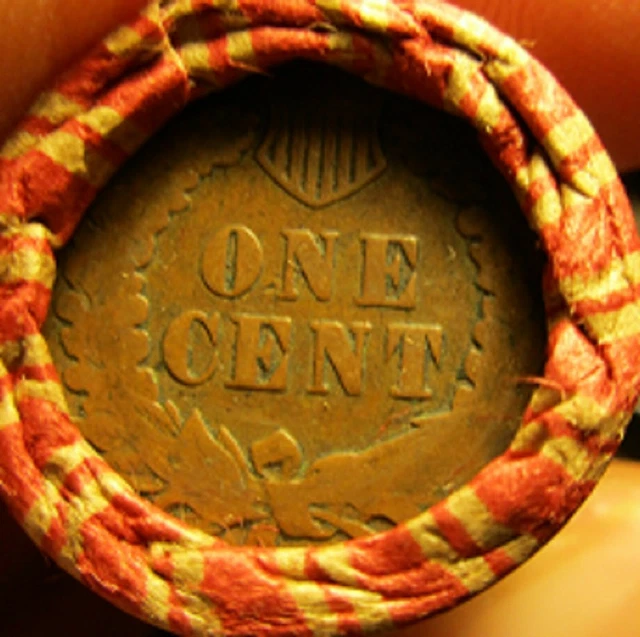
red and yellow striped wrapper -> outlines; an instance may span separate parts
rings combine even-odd
[[[40,96],[0,152],[0,496],[33,540],[68,572],[123,609],[151,623],[183,635],[315,635],[348,634],[401,625],[452,606],[492,584],[530,556],[563,525],[593,487],[617,447],[640,389],[640,245],[629,204],[611,161],[588,121],[553,77],[520,46],[477,17],[437,0],[167,0],[153,2],[137,19],[114,32]],[[382,534],[322,548],[236,548],[185,525],[140,498],[87,444],[71,421],[59,379],[40,331],[48,308],[56,268],[52,250],[66,243],[87,207],[112,174],[155,131],[192,99],[294,58],[322,61],[465,118],[476,130],[485,150],[509,181],[548,258],[543,286],[548,310],[549,338],[545,378],[534,395],[511,447],[460,490],[416,518]]]

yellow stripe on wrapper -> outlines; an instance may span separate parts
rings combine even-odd
[[[583,301],[596,301],[617,293],[621,293],[627,290],[630,285],[634,287],[640,285],[640,251],[625,256],[621,259],[616,258],[604,269],[596,275],[591,277],[586,277],[579,275],[562,279],[560,283],[565,297],[571,305]]]
[[[329,576],[332,581],[338,582],[342,585],[356,587],[360,573],[349,562],[350,551],[342,544],[338,544],[332,546],[324,547],[315,554],[315,559],[319,567]]]
[[[452,69],[444,96],[445,107],[457,112],[463,99],[468,95],[471,82],[480,72],[480,66],[478,62],[469,57],[464,56],[460,56],[458,62]]]
[[[83,113],[85,109],[83,105],[56,91],[42,93],[29,111],[30,116],[44,119],[53,127],[57,127],[79,114]],[[0,150],[0,158],[10,160],[17,159],[36,146],[42,135],[36,135],[28,131],[19,131],[7,140]]]
[[[578,442],[570,438],[566,437],[547,441],[542,447],[541,452],[544,457],[563,465],[568,465],[568,470],[571,476],[577,480],[597,480],[608,463],[609,458],[604,458],[602,463],[594,463],[591,453],[582,445]]]
[[[0,150],[0,159],[9,160],[13,160],[19,158],[35,146],[41,137],[32,134],[26,131],[21,131],[7,140]]]
[[[385,608],[384,596],[367,591],[349,589],[345,591],[344,596],[352,605],[354,610],[354,614],[365,633],[374,630],[388,630],[393,628],[394,624],[389,611]]]
[[[446,570],[463,584],[470,594],[476,593],[483,590],[496,581],[498,577],[485,560],[484,557],[475,557],[470,559],[462,560],[452,565],[446,566]]]
[[[532,226],[539,230],[548,225],[554,225],[559,222],[563,211],[563,206],[559,194],[556,189],[549,187],[531,203],[530,216]],[[518,190],[518,194],[522,204],[536,183],[542,184],[553,183],[553,175],[546,161],[540,152],[534,152],[528,165],[520,169],[516,175],[515,180]]]
[[[476,116],[475,115],[476,126],[486,134],[490,134],[503,116],[506,111],[504,104],[500,101],[498,93],[493,85],[488,85],[481,98],[478,104]]]
[[[440,563],[454,563],[462,559],[445,538],[443,538],[433,517],[430,513],[425,513],[405,524],[413,538],[420,547],[425,558],[431,558],[436,560]]]
[[[600,312],[587,317],[584,320],[585,326],[589,333],[595,337],[601,344],[606,344],[625,339],[629,337],[640,335],[640,301],[636,301],[625,306],[618,310]]]
[[[97,456],[92,447],[86,441],[82,440],[71,445],[59,448],[48,458],[43,472],[48,481],[58,487],[61,487],[70,474],[80,468],[87,459]]]
[[[527,535],[525,534],[507,543],[502,549],[507,556],[517,565],[522,563],[534,553],[539,548],[540,544],[533,536]]]
[[[44,492],[40,496],[32,505],[22,523],[23,527],[31,539],[35,542],[38,547],[42,547],[43,542],[54,520],[60,516],[56,505],[63,504],[63,500],[60,495],[57,486],[45,480],[44,485]]]
[[[0,431],[11,426],[16,426],[20,421],[20,415],[16,408],[13,395],[9,394],[4,396],[0,400]],[[0,373],[6,376],[6,371],[0,366]]]
[[[555,225],[560,221],[563,209],[557,191],[549,190],[539,197],[532,207],[531,212],[531,217],[534,228],[541,229],[549,225]]]
[[[314,618],[314,622],[317,626],[312,635],[332,635],[339,634],[339,621],[337,616],[332,611],[327,603],[326,596],[323,588],[318,584],[311,582],[290,581],[292,582],[286,582],[286,590],[292,597],[305,616]]]
[[[227,52],[232,63],[240,63],[244,66],[257,68],[256,59],[250,32],[244,31],[230,33],[227,37]]]
[[[169,552],[174,570],[173,575],[174,582],[182,583],[182,582],[196,585],[200,585],[203,581],[205,572],[203,555],[196,551],[188,549],[176,550],[170,545],[166,546],[156,544],[153,548],[159,554],[165,551]]]
[[[52,364],[52,360],[50,354],[47,342],[41,334],[26,336],[21,342],[22,351],[21,358],[22,365],[27,366],[47,365]]]
[[[182,610],[190,617],[196,626],[201,625],[202,629],[211,631],[218,634],[222,633],[223,629],[219,619],[216,615],[214,605],[197,591],[202,585],[205,574],[204,556],[196,550],[190,549],[178,549],[174,547],[160,544],[154,544],[151,549],[152,557],[161,558],[165,553],[169,555],[173,568],[172,582],[183,590],[180,601]]]
[[[156,623],[163,625],[168,624],[171,607],[170,601],[172,593],[170,585],[162,578],[152,573],[147,575],[146,584],[146,588],[147,594],[143,600],[142,609],[145,617],[149,618]]]
[[[305,564],[306,556],[304,552],[294,548],[284,548],[274,556],[278,569],[288,578],[298,579],[301,580],[305,578]]]
[[[513,539],[514,535],[513,530],[496,523],[495,519],[484,503],[477,496],[471,487],[466,486],[454,493],[448,500],[447,508],[450,513],[463,522],[463,526],[468,534],[480,548],[489,549],[502,545]]]
[[[547,135],[543,143],[545,147],[549,149],[549,152],[553,161],[559,163],[566,157],[574,154],[590,142],[594,138],[595,132],[587,117],[582,112],[578,111],[573,115],[555,125]]]
[[[305,565],[306,557],[304,551],[296,548],[284,548],[275,555],[275,561],[285,580],[288,593],[292,596],[298,606],[306,616],[317,617],[318,629],[313,634],[335,634],[339,632],[338,619],[328,606],[324,590],[319,584],[305,581]]]
[[[361,0],[351,8],[357,19],[358,23],[362,28],[372,32],[385,34],[391,26],[391,14],[398,12],[395,6],[383,0]],[[343,2],[343,0],[316,0],[315,6],[322,11],[326,15],[328,19],[333,19],[339,22],[344,22],[344,17],[343,12],[348,3]]]
[[[63,131],[57,131],[48,136],[38,144],[37,149],[57,164],[64,167],[69,173],[83,178],[94,187],[102,187],[117,168],[109,160],[88,148],[82,140],[74,135]]]
[[[137,51],[142,41],[142,37],[135,29],[125,26],[122,27],[106,38],[104,42],[107,49],[116,56],[124,56],[133,51]]]
[[[316,4],[317,8],[321,10],[328,19],[329,20],[333,19],[340,20],[342,17],[342,12],[343,0],[316,0]]]
[[[604,150],[591,156],[587,164],[584,169],[579,171],[574,174],[572,181],[580,191],[592,198],[597,197],[603,187],[613,184],[618,178],[617,172],[613,163],[609,156]]]
[[[194,19],[181,21],[178,25],[175,36],[179,44],[178,53],[182,62],[192,77],[197,78],[204,77],[210,81],[214,81],[209,56],[209,49],[207,45],[203,40],[203,35],[198,21]]]
[[[0,272],[8,273],[3,277],[3,283],[10,285],[22,282],[33,282],[41,284],[44,288],[51,288],[55,280],[56,270],[55,258],[48,254],[44,254],[32,246],[26,246],[18,250],[10,253],[0,254]]]
[[[365,0],[359,4],[358,10],[358,14],[364,28],[385,33],[389,26],[389,16],[388,14],[389,4],[383,0]]]
[[[21,379],[16,380],[15,393],[18,403],[25,398],[41,400],[53,404],[61,413],[67,413],[68,409],[65,396],[62,388],[58,382],[50,380],[45,381]]]
[[[454,27],[454,40],[483,57],[487,42],[496,43],[495,30],[483,19],[472,13],[463,13]],[[499,64],[506,62],[511,70],[509,75],[514,68],[526,65],[530,58],[527,52],[512,39],[500,39],[496,52],[492,51],[499,59]]]
[[[113,108],[106,106],[97,106],[76,118],[76,121],[86,126],[106,139],[117,145],[128,154],[134,153],[142,144],[146,139],[147,133],[143,131],[133,122],[125,118]]]
[[[100,483],[96,480],[92,480],[85,485],[80,494],[71,498],[68,502],[65,524],[67,539],[58,556],[61,565],[67,568],[73,568],[83,549],[81,529],[84,524],[97,514],[109,508],[109,502],[104,496]]]
[[[65,95],[59,92],[51,91],[42,94],[31,108],[29,112],[32,116],[45,119],[52,124],[56,126],[61,124],[78,115],[85,111],[85,106]]]
[[[346,59],[344,65],[348,68],[353,59],[353,38],[351,34],[345,33],[337,32],[328,34],[328,41],[330,50],[335,53],[342,53]]]
[[[96,515],[104,511],[110,506],[111,499],[115,493],[131,491],[128,486],[118,475],[111,471],[107,471],[85,483],[80,493],[70,498],[67,502],[66,520],[64,521],[67,538],[65,543],[56,559],[64,568],[74,568],[78,556],[82,553],[83,545],[81,527]]]
[[[578,111],[573,115],[555,125],[549,132],[543,143],[548,150],[552,160],[557,163],[561,162],[564,158],[576,153],[593,139],[595,132],[589,121],[584,113]]]
[[[611,439],[619,434],[622,423],[629,416],[623,412],[612,411],[610,407],[601,404],[594,399],[585,395],[577,394],[572,396],[554,408],[554,412],[560,415],[572,424],[576,429],[587,432],[596,432],[605,439]]]

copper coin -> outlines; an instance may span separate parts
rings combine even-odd
[[[538,291],[539,263],[515,200],[489,164],[469,125],[329,69],[295,65],[270,78],[255,78],[191,107],[159,135],[102,192],[63,256],[46,333],[80,431],[138,491],[175,516],[237,544],[284,545],[338,541],[383,530],[415,516],[462,485],[509,446],[531,393],[523,379],[541,374],[544,351],[543,309]]]

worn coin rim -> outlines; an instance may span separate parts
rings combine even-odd
[[[336,634],[404,624],[453,605],[493,583],[531,555],[561,527],[589,493],[617,447],[640,390],[640,246],[631,209],[612,163],[589,122],[551,75],[522,48],[476,16],[434,0],[398,4],[389,0],[323,0],[280,3],[266,0],[173,0],[153,2],[135,21],[116,30],[39,98],[0,152],[0,286],[0,495],[38,546],[75,577],[128,612],[167,629],[186,634]],[[71,423],[61,384],[40,331],[49,306],[55,275],[54,249],[65,244],[92,199],[121,163],[185,104],[200,95],[296,57],[335,64],[370,81],[465,117],[476,129],[484,147],[510,183],[549,260],[543,284],[549,328],[548,361],[511,447],[464,487],[419,516],[385,533],[325,547],[277,548],[236,548],[185,525],[140,498],[95,452]]]

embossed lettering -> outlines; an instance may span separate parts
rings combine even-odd
[[[272,391],[285,391],[287,387],[289,348],[292,322],[290,317],[257,316],[244,314],[239,314],[231,317],[236,326],[236,337],[234,353],[233,378],[224,386],[234,389]]]
[[[337,321],[312,321],[310,325],[315,334],[315,345],[313,363],[313,384],[309,389],[309,393],[320,394],[329,394],[329,388],[325,380],[325,360],[329,361],[345,393],[352,396],[361,395],[364,370],[364,351],[365,337],[371,331],[372,325],[367,322],[353,322],[347,326]]]
[[[406,309],[414,309],[416,305],[416,291],[418,248],[418,238],[411,235],[387,235],[372,233],[361,235],[363,251],[362,294],[356,301],[358,305],[368,307],[390,307]]]
[[[218,363],[217,344],[220,317],[218,313],[208,316],[205,312],[193,310],[184,313],[171,322],[163,338],[162,345],[164,361],[169,372],[177,380],[187,385],[198,385],[207,381],[213,374]],[[197,344],[194,343],[198,329],[205,333],[205,339],[199,338]],[[202,358],[208,359],[208,363],[202,366]],[[197,369],[203,367],[199,373]]]
[[[316,235],[307,229],[286,229],[281,232],[286,241],[286,250],[283,279],[283,286],[280,298],[284,300],[293,301],[298,299],[299,293],[295,282],[297,270],[302,274],[308,286],[318,301],[329,301],[332,295],[334,263],[334,254],[335,242],[340,233],[333,231],[325,231]]]
[[[258,237],[248,228],[241,225],[231,225],[225,227],[216,233],[209,241],[204,251],[202,263],[202,274],[204,282],[214,294],[227,298],[237,298],[247,293],[255,284],[260,276],[263,265],[263,249]]]
[[[443,347],[443,328],[438,325],[424,325],[393,323],[388,326],[387,355],[389,361],[397,352],[399,356],[399,366],[400,374],[398,382],[391,389],[391,395],[395,398],[409,399],[418,398],[426,399],[431,397],[433,392],[427,385],[427,360],[431,359],[439,366]]]

